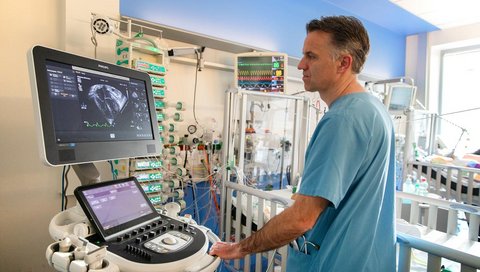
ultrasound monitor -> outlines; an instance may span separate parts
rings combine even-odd
[[[38,127],[40,135],[42,159],[48,164],[53,166],[71,164],[77,164],[116,159],[145,156],[153,156],[160,153],[161,148],[150,78],[147,73],[41,46],[34,46],[29,55],[33,98]]]
[[[285,53],[265,52],[251,52],[236,55],[235,62],[235,83],[236,87],[246,90],[266,92],[284,92],[286,88],[286,84],[288,57]]]

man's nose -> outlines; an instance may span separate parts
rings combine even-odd
[[[301,70],[305,70],[306,68],[304,63],[304,59],[302,56],[302,58],[297,66],[297,69]]]

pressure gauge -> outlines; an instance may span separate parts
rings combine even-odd
[[[189,125],[187,129],[190,134],[194,134],[197,130],[197,127],[194,125]]]

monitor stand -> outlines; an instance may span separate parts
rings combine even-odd
[[[83,164],[78,164],[72,165],[72,167],[79,179],[82,185],[88,185],[98,183],[100,182],[100,174],[94,163],[85,163]]]
[[[83,211],[77,202],[74,206],[63,211],[55,215],[50,222],[49,227],[49,231],[50,235],[53,239],[58,241],[70,236],[71,235],[78,235],[82,237],[86,237],[92,234],[93,229],[90,225]],[[86,163],[82,164],[71,165],[82,185],[86,185],[100,183],[100,174],[96,167],[93,163]],[[75,226],[79,225],[79,227]]]

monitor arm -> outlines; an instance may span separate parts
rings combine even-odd
[[[81,164],[78,164],[72,165],[72,167],[79,179],[82,185],[87,185],[97,183],[101,182],[100,181],[100,174],[94,163],[85,163]]]
[[[202,70],[204,66],[203,52],[205,51],[205,46],[196,46],[194,47],[180,47],[172,48],[168,50],[168,56],[171,57],[186,55],[191,55],[196,54],[197,66],[198,71],[202,71]]]

